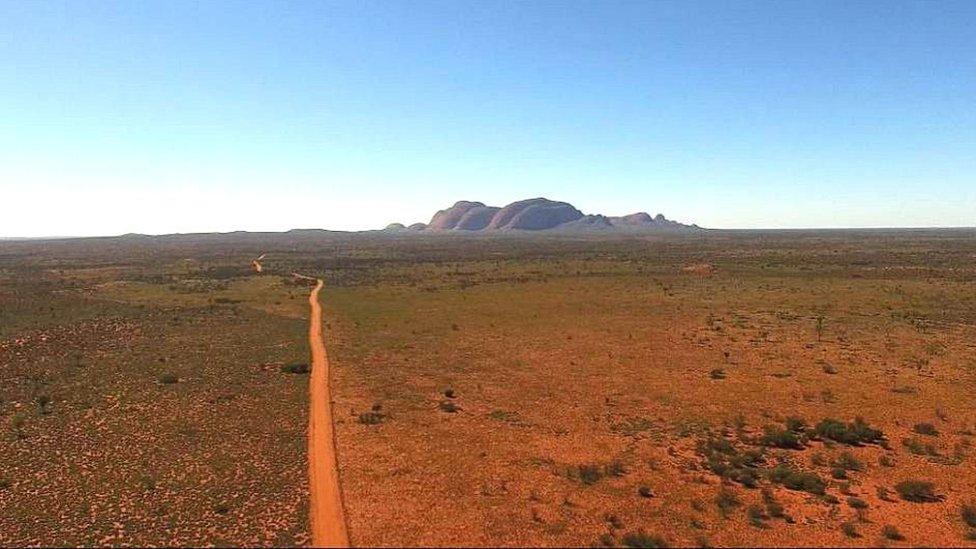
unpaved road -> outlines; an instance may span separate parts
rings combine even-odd
[[[322,335],[321,307],[317,298],[324,283],[318,278],[316,284],[309,297],[311,312],[309,328],[309,340],[312,361],[309,385],[310,408],[309,412],[308,449],[310,504],[310,520],[313,545],[317,547],[341,547],[349,545],[338,475],[329,384],[329,366]]]

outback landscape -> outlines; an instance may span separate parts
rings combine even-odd
[[[458,230],[447,227],[347,233],[313,230],[0,242],[0,545],[311,545],[307,431],[309,420],[309,293],[320,278],[338,474],[350,544],[358,546],[918,546],[976,546],[976,407],[976,230],[749,231],[677,230]],[[499,213],[480,210],[465,220],[476,227]]]

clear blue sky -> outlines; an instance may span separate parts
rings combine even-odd
[[[147,233],[306,227],[357,229],[428,220],[433,211],[464,198],[498,205],[534,195],[569,201],[588,213],[622,214],[642,210],[712,227],[976,226],[976,2],[818,1],[721,2],[497,2],[139,1],[109,2],[0,0],[0,189],[3,197],[0,236]]]

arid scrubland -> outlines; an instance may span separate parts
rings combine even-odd
[[[332,363],[339,466],[352,541],[355,545],[976,545],[976,406],[976,235],[973,231],[721,232],[639,237],[350,235],[308,232],[2,243],[0,253],[0,544],[306,544],[307,487],[305,458],[307,286],[289,276],[295,270],[325,279],[326,342]],[[249,262],[264,252],[264,271],[257,275]]]

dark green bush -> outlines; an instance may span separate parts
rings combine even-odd
[[[763,527],[764,525],[763,521],[768,518],[768,516],[762,506],[756,504],[752,504],[747,509],[747,515],[751,524],[756,527]]]
[[[942,498],[934,492],[934,483],[915,479],[909,479],[896,484],[895,489],[902,499],[906,501],[919,503],[940,501]]]
[[[917,455],[938,456],[938,451],[933,444],[926,444],[915,438],[907,438],[902,441],[902,444],[913,454]]]
[[[847,537],[852,538],[856,538],[861,537],[857,530],[856,525],[852,522],[846,522],[841,525],[841,530]]]
[[[785,449],[792,449],[799,450],[804,448],[805,444],[795,431],[787,429],[781,429],[774,427],[766,427],[763,437],[761,439],[761,444],[768,446]]]
[[[162,384],[174,384],[178,382],[179,378],[175,374],[169,373],[164,373],[158,377],[158,382]]]
[[[858,417],[852,422],[846,424],[836,419],[826,418],[815,426],[815,434],[822,438],[849,445],[856,445],[876,443],[880,443],[884,437],[882,431],[870,427],[862,418]]]
[[[386,415],[381,412],[377,411],[371,411],[367,412],[359,413],[358,419],[359,423],[366,425],[376,425],[382,423],[386,419]]]
[[[960,512],[962,518],[966,525],[972,528],[976,528],[976,504],[969,503],[961,505]]]
[[[864,468],[863,464],[849,451],[843,451],[834,461],[833,466],[848,471],[862,471]]]
[[[723,486],[716,495],[715,502],[720,512],[723,517],[728,517],[735,508],[742,504],[741,503],[735,493],[727,487]]]
[[[624,547],[635,548],[667,548],[669,546],[665,539],[660,536],[647,534],[643,531],[639,531],[625,534],[621,540]]]
[[[785,423],[786,429],[792,432],[797,433],[801,433],[807,429],[807,425],[805,420],[798,417],[792,416],[786,418]]]
[[[882,529],[882,534],[885,539],[896,541],[900,541],[905,539],[904,537],[896,527],[892,525],[885,525]]]
[[[448,400],[444,400],[439,403],[439,409],[447,413],[458,413],[461,409],[455,402]]]
[[[849,497],[847,501],[848,505],[853,508],[858,510],[867,509],[869,506],[867,502],[862,499],[855,497]]]
[[[814,494],[821,495],[825,493],[826,484],[824,480],[814,473],[797,470],[787,464],[780,464],[769,471],[768,476],[771,481],[792,490],[808,492]]]
[[[282,366],[280,371],[284,373],[299,374],[305,374],[309,373],[310,369],[309,364],[305,363],[290,363]]]
[[[915,433],[927,436],[938,436],[939,432],[933,424],[924,422],[922,423],[918,423],[914,425],[913,430]]]

